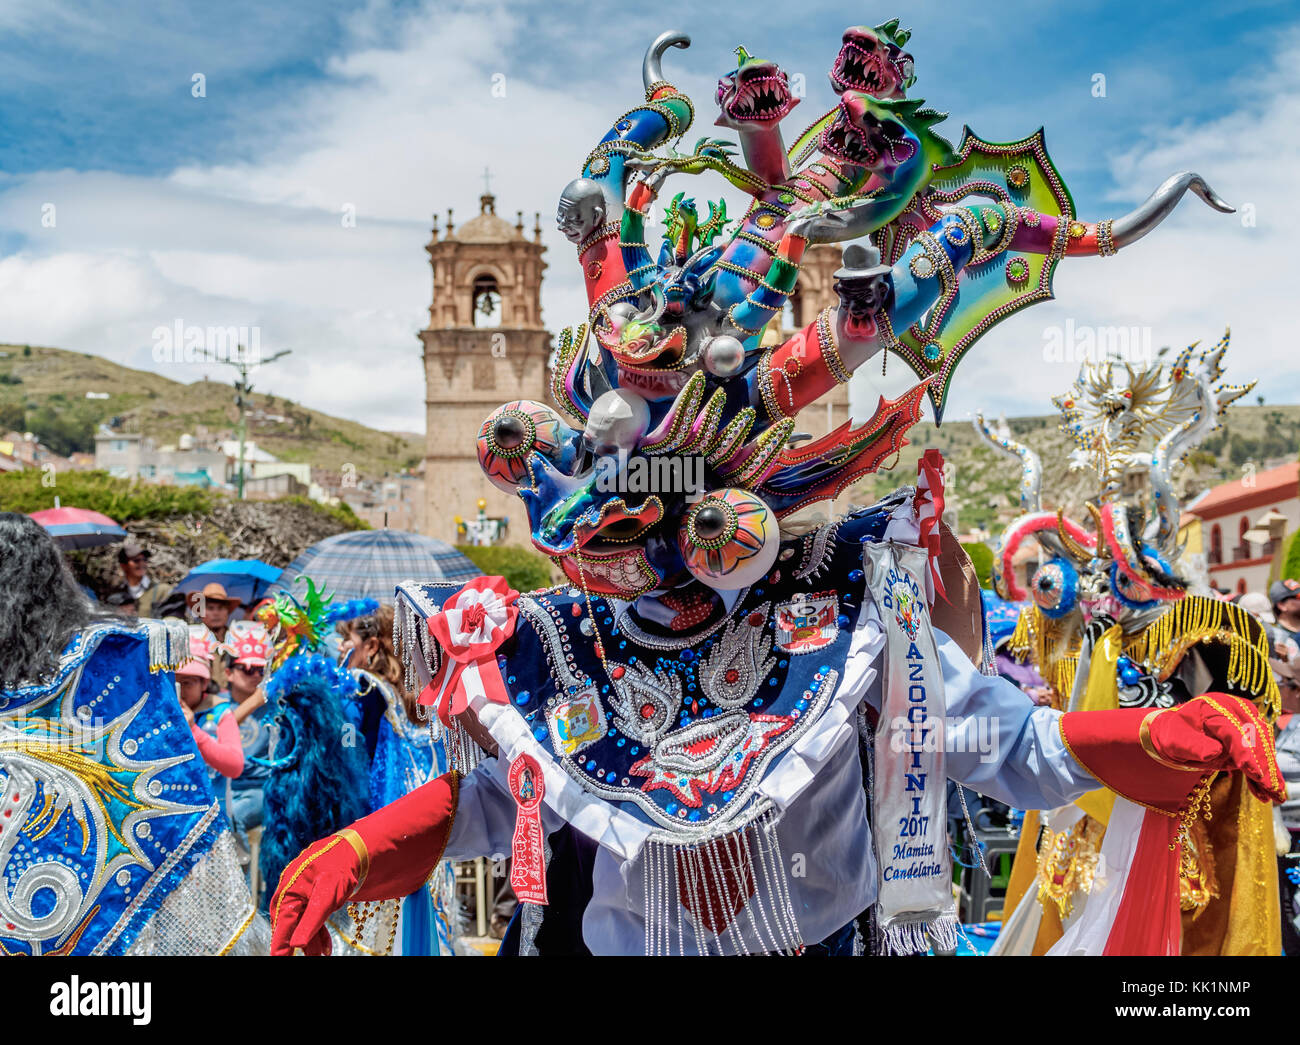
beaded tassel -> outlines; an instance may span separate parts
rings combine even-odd
[[[1125,653],[1155,677],[1164,678],[1174,669],[1191,646],[1200,641],[1213,640],[1227,644],[1229,652],[1227,682],[1263,700],[1272,718],[1280,712],[1280,692],[1268,661],[1270,653],[1267,637],[1261,628],[1255,627],[1255,638],[1250,638],[1252,623],[1248,613],[1234,604],[1197,596],[1190,596],[1178,600],[1139,635],[1125,642]]]
[[[776,816],[768,809],[750,824],[727,835],[691,843],[656,840],[647,841],[642,851],[645,952],[649,956],[674,954],[674,925],[676,930],[675,954],[687,954],[687,932],[694,932],[694,947],[697,954],[799,953],[803,946],[794,912],[775,829]],[[723,911],[729,916],[725,926],[711,933],[700,916],[691,913],[689,930],[685,912]],[[753,893],[746,897],[736,891],[752,880]],[[728,872],[741,871],[734,879]]]

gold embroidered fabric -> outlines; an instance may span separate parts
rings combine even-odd
[[[1073,687],[1078,664],[1080,637],[1078,633],[1069,633],[1065,627],[1044,614],[1033,604],[1023,608],[1007,647],[1011,655],[1021,662],[1030,661],[1051,688],[1051,706],[1059,711],[1065,708]]]
[[[1087,815],[1067,830],[1055,833],[1045,829],[1039,851],[1037,880],[1039,902],[1052,901],[1063,920],[1073,912],[1074,894],[1078,892],[1089,893],[1096,878],[1105,826]]]

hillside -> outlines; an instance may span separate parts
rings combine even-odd
[[[950,464],[949,501],[957,506],[959,529],[992,528],[1014,515],[1018,500],[1019,469],[1013,459],[984,445],[970,422],[952,417],[939,428],[925,421],[908,433],[913,442],[902,451],[894,469],[870,477],[852,490],[853,501],[867,504],[903,483],[914,482],[917,460],[926,449],[939,448]],[[1240,476],[1252,462],[1259,471],[1282,460],[1294,460],[1300,445],[1300,405],[1234,405],[1220,428],[1195,451],[1174,478],[1183,502],[1206,488]],[[1058,428],[1058,415],[1007,419],[1013,436],[1038,452],[1044,465],[1045,507],[1064,507],[1073,515],[1081,512],[1084,499],[1096,493],[1093,473],[1069,471],[1066,455],[1073,446]]]
[[[232,384],[228,381],[202,380],[186,384],[151,372],[127,368],[97,356],[53,348],[0,344],[0,430],[32,431],[56,452],[66,455],[77,450],[93,452],[93,434],[100,423],[119,417],[124,430],[144,433],[160,445],[174,443],[180,435],[204,425],[214,436],[233,431],[237,418]],[[304,407],[287,399],[253,392],[249,414],[260,411],[285,417],[283,422],[249,417],[248,438],[282,459],[337,470],[346,462],[353,464],[361,475],[376,476],[414,466],[425,454],[422,436],[384,432]],[[87,391],[107,398],[86,399]]]

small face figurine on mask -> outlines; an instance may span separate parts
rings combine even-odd
[[[557,229],[572,243],[579,244],[604,221],[606,213],[605,197],[600,186],[590,179],[578,178],[570,182],[563,191],[557,206]]]

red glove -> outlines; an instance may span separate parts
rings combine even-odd
[[[1145,737],[1140,737],[1149,755],[1179,768],[1193,767],[1242,772],[1252,793],[1262,801],[1281,804],[1288,797],[1276,759],[1273,729],[1253,703],[1244,698],[1225,694],[1205,694],[1179,707],[1148,717]]]
[[[1170,813],[1181,813],[1194,789],[1207,774],[1219,771],[1242,771],[1253,794],[1263,801],[1282,802],[1286,792],[1276,760],[1272,727],[1250,700],[1226,694],[1208,693],[1170,709],[1141,708],[1065,713],[1060,720],[1061,735],[1075,759],[1104,785],[1129,800]]]
[[[291,955],[296,947],[311,955],[327,955],[332,951],[326,923],[330,915],[351,900],[379,900],[406,897],[421,887],[442,857],[456,812],[459,776],[453,770],[331,836],[314,842],[284,869],[270,905],[273,955]]]

